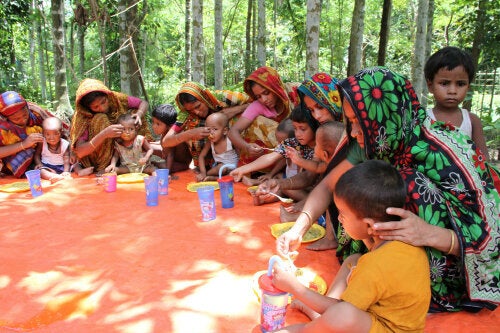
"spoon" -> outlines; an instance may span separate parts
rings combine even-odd
[[[274,193],[270,192],[266,193],[274,196],[278,198],[281,202],[286,203],[288,204],[293,203],[293,199],[288,198],[284,198]]]

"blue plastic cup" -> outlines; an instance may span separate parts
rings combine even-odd
[[[202,221],[210,221],[216,219],[216,212],[214,196],[214,186],[205,186],[197,189],[198,196],[202,215]]]
[[[149,206],[157,206],[158,204],[158,178],[155,176],[147,176],[149,177],[144,177],[144,181],[146,194],[146,205]]]
[[[160,195],[168,195],[169,177],[169,169],[157,169],[156,171],[156,175],[158,178],[158,190]]]
[[[219,184],[221,200],[222,204],[222,208],[230,208],[234,207],[234,180],[232,176],[225,176],[218,179],[218,184]]]
[[[43,194],[41,183],[40,169],[35,169],[37,170],[32,170],[25,172],[25,174],[28,180],[30,189],[31,191],[32,197],[37,197]]]

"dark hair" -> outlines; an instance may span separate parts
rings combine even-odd
[[[286,118],[280,122],[277,127],[276,131],[282,132],[286,134],[288,138],[292,138],[295,137],[295,132],[293,126],[292,120],[290,118]]]
[[[337,182],[334,192],[334,198],[341,199],[361,218],[372,218],[382,222],[399,220],[400,217],[386,214],[386,209],[389,207],[403,208],[406,198],[406,186],[398,170],[387,162],[379,160],[368,160],[357,165],[350,169],[341,176]]]
[[[313,131],[315,133],[319,125],[319,123],[312,118],[309,113],[302,109],[300,105],[295,107],[294,108],[291,113],[289,118],[294,122],[303,123],[308,123],[311,128]]]
[[[132,114],[130,113],[125,113],[120,115],[119,115],[116,121],[116,123],[126,122],[132,120],[133,120]]]
[[[177,112],[174,106],[170,104],[161,104],[156,106],[155,106],[152,111],[152,117],[156,118],[165,124],[169,126],[171,126],[176,122],[177,116]]]
[[[198,101],[198,99],[194,96],[188,93],[179,93],[178,98],[179,103],[180,105],[184,105],[186,103],[192,103]]]
[[[475,67],[472,58],[470,54],[456,47],[445,47],[439,50],[430,56],[426,63],[424,68],[424,72],[426,80],[431,81],[433,80],[435,75],[440,69],[445,68],[448,70],[452,70],[458,66],[463,66],[468,75],[469,79],[469,84],[474,79],[475,71]]]
[[[82,97],[81,98],[79,103],[84,107],[90,110],[90,105],[96,98],[101,97],[107,97],[109,96],[105,93],[100,91],[93,91],[87,94]]]

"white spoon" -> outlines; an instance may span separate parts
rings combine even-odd
[[[278,198],[281,202],[291,204],[289,203],[293,203],[293,199],[288,198],[284,198],[274,193],[270,192],[266,193],[269,194],[270,194]]]

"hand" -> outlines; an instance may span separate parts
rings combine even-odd
[[[40,133],[32,133],[23,141],[22,142],[23,148],[26,149],[30,148],[34,146],[38,143],[42,143],[43,141],[43,135]]]
[[[258,145],[254,143],[251,143],[247,145],[245,149],[249,156],[254,157],[261,156],[264,151],[261,146]]]
[[[266,194],[270,192],[274,193],[278,193],[280,189],[280,188],[278,180],[274,179],[271,179],[264,182],[259,185],[257,190],[256,190],[255,194],[260,196]]]
[[[400,216],[402,221],[384,222],[377,222],[373,224],[373,227],[369,229],[369,233],[378,236],[384,240],[398,240],[414,246],[426,246],[429,238],[429,233],[430,225],[423,220],[423,219],[409,211],[404,209],[391,207],[386,210],[388,214]]]
[[[196,174],[196,180],[197,182],[201,182],[206,178],[206,174],[200,172],[199,174]]]
[[[148,159],[145,157],[141,157],[143,158],[140,158],[138,162],[139,164],[144,165],[147,163]]]
[[[104,129],[103,131],[106,138],[116,138],[121,136],[124,130],[124,128],[122,125],[118,124],[113,124]]]
[[[282,267],[277,263],[275,263],[273,269],[272,282],[275,287],[279,289],[287,292],[294,293],[294,291],[300,283],[297,279],[294,274],[293,274],[288,270]]]
[[[194,140],[199,140],[205,138],[207,138],[210,134],[210,132],[208,128],[206,127],[197,127],[199,128],[192,129],[189,131],[191,135],[191,139]]]
[[[292,228],[277,238],[276,245],[277,253],[285,258],[289,253],[297,250],[301,244],[302,240],[302,236],[300,235]]]
[[[242,178],[244,175],[241,168],[237,168],[233,170],[228,174],[234,178],[234,182],[240,182]]]
[[[109,166],[105,168],[105,173],[107,173],[116,172],[116,166],[113,165],[109,165]]]
[[[292,147],[288,146],[286,146],[285,149],[286,153],[286,157],[290,159],[292,162],[296,164],[299,159],[301,159],[301,154],[300,156],[299,151]]]
[[[142,125],[141,115],[138,111],[138,113],[132,114],[132,118],[134,119],[134,124],[139,127],[140,126]]]
[[[44,166],[41,164],[37,164],[34,168],[35,170],[40,169]]]
[[[287,212],[292,213],[297,213],[302,211],[305,202],[303,200],[301,201],[292,203],[292,204],[287,205],[283,205],[283,202],[282,205],[283,207]]]
[[[273,177],[269,174],[271,173],[267,173],[263,175],[258,177],[258,179],[259,181],[264,182],[272,178]]]

